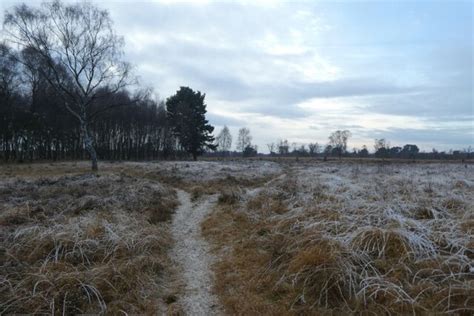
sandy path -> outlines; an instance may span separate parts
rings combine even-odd
[[[172,222],[171,231],[176,243],[172,253],[173,260],[180,266],[181,273],[184,284],[184,294],[178,299],[186,315],[216,315],[221,314],[216,296],[212,294],[211,290],[212,286],[212,273],[210,270],[213,258],[209,250],[209,246],[201,235],[201,223],[206,216],[211,211],[216,200],[215,196],[193,203],[191,202],[189,194],[181,190],[177,190],[180,205],[176,211]]]

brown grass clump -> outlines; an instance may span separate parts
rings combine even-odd
[[[469,186],[466,181],[462,180],[458,180],[454,182],[453,187],[453,188],[457,189],[461,189],[468,188]]]
[[[412,210],[413,216],[415,219],[422,220],[433,219],[435,218],[435,214],[433,210],[433,209],[426,207],[420,206],[422,207],[417,207]]]
[[[463,210],[465,204],[461,199],[455,198],[447,198],[442,202],[441,206],[445,208],[450,211],[454,211]]]
[[[460,229],[468,235],[472,237],[473,235],[474,237],[474,219],[468,219],[460,223]]]
[[[194,201],[198,200],[198,199],[207,194],[211,194],[215,192],[210,190],[209,191],[208,187],[200,185],[193,185],[195,186],[191,186],[189,190],[191,194],[191,200]]]
[[[374,258],[395,259],[403,258],[415,252],[411,247],[408,237],[394,230],[386,230],[378,228],[373,228],[371,229],[363,229],[355,235],[351,242],[352,247],[357,250],[366,253]]]
[[[239,187],[235,188],[230,187],[232,188],[227,188],[222,190],[218,197],[218,204],[222,205],[223,204],[231,205],[239,203],[241,198],[242,191]]]
[[[170,265],[167,252],[171,244],[171,239],[163,222],[169,219],[176,205],[175,192],[154,181],[138,180],[129,176],[108,174],[104,175],[83,174],[59,177],[41,177],[31,180],[12,180],[1,183],[0,226],[0,268],[1,272],[0,299],[0,314],[21,313],[35,314],[54,313],[68,314],[101,313],[115,314],[124,312],[146,314],[157,313],[162,307],[165,287],[162,283]]]
[[[225,194],[226,195],[230,194],[234,195],[238,195],[242,188],[246,188],[248,189],[260,186],[269,180],[269,176],[245,177],[246,176],[236,177],[228,175],[220,178],[211,179],[206,181],[199,181],[197,184],[193,181],[188,182],[185,186],[191,193],[191,199],[196,200],[204,195],[221,194]]]
[[[282,214],[288,212],[288,205],[281,197],[273,195],[267,195],[263,193],[259,193],[259,194],[247,201],[247,209],[264,214],[270,215],[271,214]]]
[[[306,246],[291,252],[292,256],[288,264],[288,279],[299,294],[295,299],[294,304],[294,309],[298,305],[316,305],[326,308],[330,307],[335,308],[343,306],[346,299],[351,297],[355,294],[351,278],[352,278],[351,258],[340,243],[330,240],[322,238],[314,239]]]

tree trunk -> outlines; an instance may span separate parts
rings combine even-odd
[[[90,137],[88,130],[87,125],[83,120],[81,123],[81,128],[83,136],[84,145],[87,152],[89,153],[92,165],[92,170],[97,172],[98,168],[97,155],[95,150],[91,136]]]
[[[196,161],[197,161],[197,154],[195,153],[191,154],[193,155],[193,160]]]

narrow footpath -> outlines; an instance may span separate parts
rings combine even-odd
[[[210,213],[216,202],[217,196],[212,196],[201,199],[194,203],[191,201],[189,193],[181,190],[177,190],[178,198],[180,205],[177,209],[172,221],[171,232],[175,242],[175,246],[172,252],[172,259],[178,265],[184,287],[184,292],[178,301],[186,315],[218,315],[222,314],[217,298],[212,292],[213,276],[210,268],[213,262],[213,257],[210,252],[208,244],[201,235],[201,224],[205,217]]]

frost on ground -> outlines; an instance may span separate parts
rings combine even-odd
[[[175,177],[189,183],[194,182],[202,183],[202,181],[210,181],[218,179],[235,178],[241,178],[250,179],[266,177],[281,172],[281,168],[279,164],[274,162],[257,160],[238,160],[196,161],[197,162],[182,161],[167,161],[156,163],[138,163],[128,162],[123,164],[126,166],[134,166],[149,172],[149,174],[153,174],[162,176]]]
[[[0,314],[19,313],[111,313],[153,314],[165,312],[169,303],[168,312],[173,312],[172,303],[178,298],[177,310],[184,309],[191,315],[201,310],[204,315],[218,310],[216,301],[210,291],[212,281],[209,272],[210,263],[204,241],[199,238],[199,227],[201,219],[212,206],[212,200],[205,202],[211,193],[219,192],[226,183],[241,183],[257,186],[263,178],[279,171],[279,166],[274,163],[258,161],[248,163],[223,161],[219,162],[175,162],[135,163],[131,162],[101,163],[99,174],[89,174],[89,162],[72,162],[4,165],[0,166]],[[170,233],[170,220],[177,204],[175,190],[171,187],[181,187],[192,192],[193,204],[200,196],[202,204],[181,208],[176,217],[174,235]],[[183,258],[182,278],[187,286],[181,294],[175,281],[179,279],[170,256],[174,245],[178,246],[174,254]],[[188,205],[187,194],[180,191],[180,198]],[[190,261],[190,253],[197,259]]]
[[[209,247],[207,243],[201,235],[201,222],[208,214],[211,211],[216,200],[216,196],[207,197],[194,203],[191,202],[190,195],[184,191],[178,190],[178,199],[180,204],[174,216],[171,227],[171,232],[175,242],[172,252],[172,258],[176,265],[180,267],[179,271],[184,285],[184,290],[178,302],[181,306],[186,315],[216,315],[219,311],[217,297],[212,293],[213,280],[211,274],[210,268],[212,264],[213,258],[209,251]]]
[[[170,263],[167,253],[173,243],[166,224],[177,204],[174,191],[156,181],[133,178],[122,174],[79,174],[64,176],[51,176],[48,169],[54,170],[54,165],[25,168],[31,171],[32,177],[27,176],[28,172],[15,174],[0,181],[0,314],[30,313],[35,314],[90,314],[101,313],[118,314],[123,312],[152,314],[160,311],[167,286],[163,281]],[[72,164],[61,164],[58,173],[65,173],[63,169],[74,170]]]
[[[255,190],[241,190],[237,198],[225,199],[223,195],[218,199],[224,201],[203,224],[204,233],[219,252],[223,260],[215,265],[216,290],[228,314],[365,313],[385,314],[396,313],[438,313],[473,314],[474,307],[474,174],[472,165],[438,164],[363,164],[339,163],[295,164],[286,168],[285,174]]]
[[[474,174],[472,165],[450,164],[394,164],[342,162],[287,161],[227,160],[223,161],[137,163],[102,163],[99,175],[88,174],[89,164],[85,162],[1,166],[0,171],[0,313],[108,313],[157,314],[165,311],[164,302],[176,306],[191,315],[219,313],[252,315],[257,314],[433,314],[446,313],[469,315],[474,312]],[[174,281],[180,277],[184,286],[176,290]],[[178,275],[174,275],[173,265],[178,266]],[[173,216],[179,198],[181,205]],[[180,188],[178,197],[172,188]],[[210,256],[207,241],[215,258]]]

